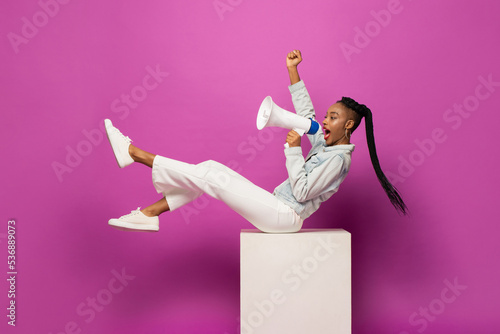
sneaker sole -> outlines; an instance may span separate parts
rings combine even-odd
[[[154,225],[139,225],[131,223],[124,222],[118,221],[113,221],[111,220],[107,223],[111,226],[119,230],[128,231],[134,231],[153,232],[157,232],[159,231],[159,227]]]

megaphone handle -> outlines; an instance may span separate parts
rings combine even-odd
[[[305,131],[301,129],[294,128],[291,130],[293,130],[299,134],[301,136],[303,136],[305,132]],[[285,148],[289,148],[289,144],[287,143],[285,143],[284,146]]]

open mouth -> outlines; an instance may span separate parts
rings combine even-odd
[[[327,140],[330,136],[330,130],[329,130],[325,128],[324,129],[324,134],[325,132],[324,136],[324,139]]]

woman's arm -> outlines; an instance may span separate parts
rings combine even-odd
[[[290,78],[290,84],[289,89],[292,96],[292,101],[297,114],[304,117],[316,119],[314,108],[310,97],[304,84],[301,80],[297,68],[298,64],[302,61],[302,56],[300,50],[295,50],[287,54],[286,63]],[[313,147],[319,141],[323,139],[323,135],[322,131],[318,131],[315,135],[307,135]],[[290,146],[300,146],[300,136],[298,145],[292,145],[288,137],[287,140]]]
[[[299,50],[295,50],[287,54],[286,63],[288,69],[290,80],[291,85],[297,83],[301,80],[300,79],[297,67],[298,65],[302,60],[301,52]]]
[[[312,199],[332,191],[336,191],[345,178],[350,167],[344,161],[341,155],[334,155],[327,160],[313,168],[308,174],[304,167],[305,161],[300,147],[292,147],[286,153],[286,165],[292,190],[292,193],[298,202],[304,202]]]

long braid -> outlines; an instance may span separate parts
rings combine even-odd
[[[408,209],[396,188],[391,184],[383,172],[379,162],[376,150],[373,128],[372,112],[369,108],[362,104],[360,104],[354,100],[348,97],[341,97],[343,98],[339,101],[348,108],[354,111],[360,116],[365,118],[365,122],[367,143],[372,164],[378,179],[380,183],[390,200],[392,204],[397,210],[406,215]]]

